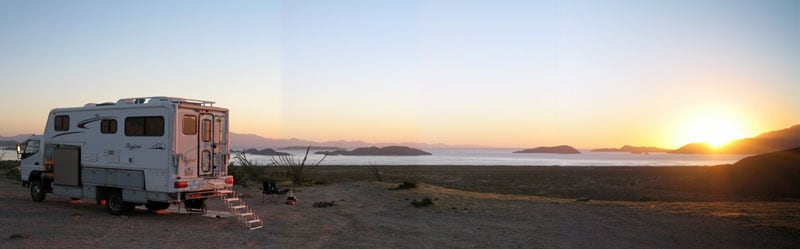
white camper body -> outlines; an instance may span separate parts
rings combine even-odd
[[[207,197],[218,194],[218,190],[232,186],[233,178],[227,174],[229,155],[228,135],[229,112],[226,108],[213,107],[214,102],[169,97],[124,98],[114,103],[88,104],[82,107],[53,109],[49,114],[43,135],[32,137],[21,146],[21,177],[24,185],[30,185],[32,198],[36,201],[42,201],[48,192],[77,199],[82,198],[91,199],[105,204],[108,211],[114,214],[125,214],[138,204],[146,204],[149,209],[165,209],[172,203],[185,202],[188,209],[204,209],[204,201]]]

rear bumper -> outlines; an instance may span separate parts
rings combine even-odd
[[[205,178],[198,178],[174,180],[177,182],[182,181],[188,185],[184,188],[175,188],[177,184],[173,184],[173,190],[170,196],[179,200],[200,199],[208,198],[209,197],[219,195],[218,190],[226,189],[233,186],[231,184],[227,184],[226,180],[234,178],[231,176],[221,176],[223,177]]]

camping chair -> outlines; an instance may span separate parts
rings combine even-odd
[[[262,202],[263,204],[265,198],[268,197],[273,201],[276,201],[275,197],[278,195],[282,195],[287,193],[290,189],[279,189],[277,186],[276,182],[273,180],[262,181]]]

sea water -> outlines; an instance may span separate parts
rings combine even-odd
[[[513,153],[517,149],[489,149],[481,148],[459,149],[451,149],[431,148],[433,149],[422,149],[433,154],[426,156],[326,156],[321,165],[451,165],[486,166],[709,166],[735,163],[739,160],[750,155],[732,154],[671,154],[665,153],[635,154],[620,152],[592,152],[584,149],[580,154]],[[247,154],[247,159],[258,165],[269,165],[272,161],[272,156],[253,155]],[[315,154],[313,149],[309,154],[306,164],[312,164],[322,159],[322,155]],[[291,153],[296,159],[301,159],[305,154],[305,150],[279,150],[277,151]],[[7,150],[2,160],[16,160],[16,150]]]
[[[515,153],[511,153],[517,149],[443,149],[438,148],[434,149],[422,149],[433,154],[426,156],[327,156],[320,165],[458,165],[481,166],[709,166],[735,163],[739,160],[750,155],[732,154],[670,154],[666,153],[634,154],[623,152],[592,152],[584,149],[580,154]],[[247,159],[259,165],[269,165],[272,161],[272,156],[251,155],[247,154]],[[314,164],[324,156],[315,154],[313,149],[309,154],[306,164]],[[305,150],[277,150],[291,154],[300,160],[305,154]]]

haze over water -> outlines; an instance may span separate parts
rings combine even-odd
[[[504,149],[424,149],[434,155],[427,156],[327,156],[321,165],[463,165],[486,166],[709,166],[727,164],[731,164],[749,155],[711,154],[670,154],[664,153],[642,154],[634,154],[619,152],[592,152],[584,150],[581,154],[530,154],[510,153],[514,150]],[[271,161],[272,156],[247,155],[248,159],[260,165],[268,165]],[[278,150],[302,157],[305,151],[301,150]],[[321,159],[322,155],[309,155],[308,163],[314,163]]]

